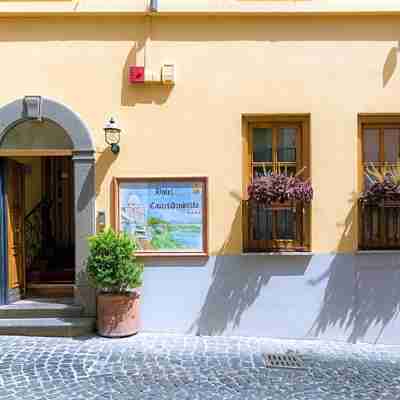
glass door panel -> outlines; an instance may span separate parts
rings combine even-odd
[[[253,166],[253,179],[265,176],[273,172],[273,168],[271,163],[271,165],[266,164],[266,165],[257,166]]]
[[[375,162],[379,162],[379,128],[368,128],[364,129],[363,142],[363,153],[364,163]]]
[[[297,172],[297,167],[294,165],[281,164],[280,166],[279,164],[279,173],[284,174],[288,176],[295,176]]]
[[[294,232],[295,222],[295,214],[289,209],[283,209],[281,210],[277,210],[276,214],[277,220],[277,238],[287,240],[294,240],[295,238]]]
[[[277,158],[278,162],[296,162],[296,146],[297,132],[297,128],[287,127],[279,128],[278,137],[278,145]]]
[[[391,128],[389,129],[384,129],[384,152],[385,162],[390,163],[397,163],[399,160],[399,129],[395,128]]]
[[[253,151],[253,162],[273,162],[273,132],[272,128],[263,128],[257,127],[252,129]]]
[[[363,144],[364,178],[364,188],[367,189],[371,186],[373,182],[365,173],[370,165],[375,165],[379,170],[380,152],[380,132],[379,128],[365,128],[363,136]]]

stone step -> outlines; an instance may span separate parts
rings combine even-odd
[[[27,318],[54,318],[73,317],[77,318],[81,316],[82,311],[82,307],[74,304],[72,298],[64,298],[51,300],[51,299],[39,299],[30,299],[18,301],[8,305],[0,306],[0,319]]]
[[[95,331],[95,318],[81,318],[16,318],[8,319],[4,318],[0,319],[0,335],[19,336],[32,336],[55,337],[71,337],[87,335]]]
[[[33,284],[28,284],[27,289],[27,297],[50,297],[54,298],[56,297],[60,298],[67,297],[73,297],[74,289],[74,284],[37,284],[31,283]]]

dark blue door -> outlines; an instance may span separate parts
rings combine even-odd
[[[0,304],[6,304],[7,298],[7,235],[6,223],[5,194],[5,160],[0,158]]]

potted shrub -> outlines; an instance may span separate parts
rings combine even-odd
[[[116,233],[111,228],[97,234],[89,239],[89,256],[87,262],[87,271],[92,284],[98,289],[97,300],[97,327],[99,335],[107,337],[126,337],[137,333],[140,325],[139,312],[140,288],[142,284],[143,264],[137,261],[134,253],[137,249],[136,241],[126,233]]]

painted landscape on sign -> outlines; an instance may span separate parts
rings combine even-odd
[[[199,252],[203,250],[203,200],[204,188],[202,182],[190,182],[162,181],[158,182],[125,182],[120,184],[120,226],[122,230],[136,237],[140,251],[157,252]]]

